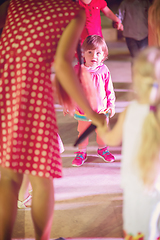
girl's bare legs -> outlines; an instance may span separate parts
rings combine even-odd
[[[16,216],[17,210],[17,205],[18,193],[22,182],[23,176],[22,174],[16,173],[13,170],[1,167],[0,169],[1,173],[0,186],[0,240],[10,240],[11,238],[13,228]]]
[[[32,210],[31,208],[33,222],[35,231],[36,239],[37,240],[49,240],[50,236],[51,229],[53,216],[54,206],[54,192],[53,179],[49,179],[40,177],[34,176],[29,175],[29,179],[31,183],[33,191],[32,200]]]

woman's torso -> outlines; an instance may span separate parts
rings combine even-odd
[[[61,161],[59,151],[58,137],[57,132],[58,132],[54,106],[54,100],[52,84],[50,78],[50,70],[58,42],[64,29],[79,10],[79,5],[70,0],[65,1],[53,0],[11,0],[5,26],[0,41],[0,106],[1,116],[0,127],[1,139],[0,143],[1,149],[1,156],[0,161],[2,166],[11,168],[20,173],[24,173],[46,177],[61,177]]]

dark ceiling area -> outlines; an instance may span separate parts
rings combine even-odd
[[[116,12],[119,6],[122,1],[123,0],[104,0],[106,1],[108,6],[111,10],[115,12],[115,10]]]
[[[107,3],[111,5],[112,4],[119,4],[123,1],[121,0],[106,0]]]

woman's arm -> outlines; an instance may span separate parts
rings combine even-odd
[[[105,116],[97,114],[97,113],[93,111],[88,102],[83,91],[80,83],[78,78],[72,65],[73,57],[74,57],[76,48],[82,31],[84,27],[86,18],[85,17],[85,11],[81,9],[77,17],[71,20],[71,21],[68,25],[64,31],[58,44],[57,50],[56,53],[54,65],[58,81],[59,81],[63,88],[71,97],[86,114],[88,118],[92,120],[95,125],[103,125],[105,121]]]
[[[97,129],[99,135],[106,144],[110,146],[116,146],[121,144],[122,142],[123,125],[127,109],[127,107],[119,116],[117,122],[113,128],[114,129],[110,130],[109,129],[107,126],[99,127]]]

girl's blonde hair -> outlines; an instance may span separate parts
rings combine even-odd
[[[140,53],[135,59],[133,65],[133,82],[135,90],[137,94],[137,98],[141,101],[145,103],[149,103],[150,107],[150,111],[145,120],[142,131],[142,138],[140,147],[136,161],[138,165],[140,171],[140,175],[145,185],[149,187],[153,187],[155,181],[160,171],[160,93],[159,89],[160,83],[160,48],[156,47],[148,47]]]
[[[89,50],[93,50],[97,48],[97,47],[101,47],[103,52],[104,52],[104,57],[103,62],[106,58],[107,60],[108,54],[108,48],[104,39],[101,37],[97,35],[91,35],[87,37],[84,41],[82,45],[82,52]]]
[[[156,33],[158,46],[160,46],[160,0],[154,0],[149,10],[149,12],[148,21],[151,26],[155,31]]]

